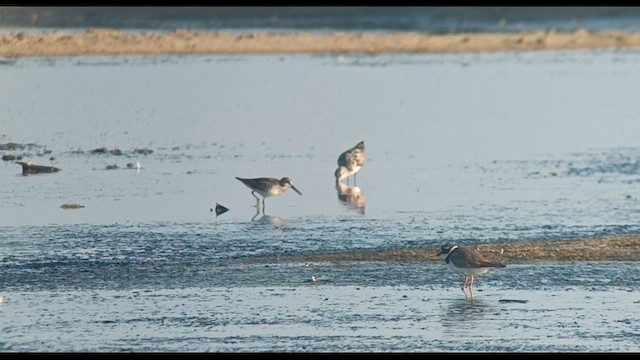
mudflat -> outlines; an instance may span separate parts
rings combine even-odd
[[[621,236],[592,239],[578,239],[555,241],[541,241],[521,243],[505,243],[483,244],[471,247],[481,252],[487,259],[503,261],[508,264],[547,261],[636,261],[640,260],[640,238],[633,236]],[[442,261],[441,257],[437,255],[438,249],[428,249],[408,249],[398,250],[342,252],[338,254],[325,254],[316,256],[300,257],[279,257],[277,261],[298,261],[303,262],[310,261]],[[274,262],[272,258],[259,259],[258,262]]]
[[[386,34],[364,33],[335,33],[327,34],[305,33],[278,33],[262,32],[243,34],[198,32],[187,30],[178,30],[168,33],[128,33],[121,30],[92,28],[82,33],[55,32],[42,34],[17,32],[0,34],[0,57],[32,57],[110,55],[162,55],[195,54],[314,54],[349,53],[379,54],[386,53],[441,53],[533,51],[569,49],[594,49],[627,48],[640,46],[640,34],[615,31],[590,32],[582,29],[571,32],[558,32],[554,31],[511,33],[461,33],[438,35],[414,33],[392,33]]]

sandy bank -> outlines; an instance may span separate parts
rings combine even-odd
[[[614,237],[598,239],[554,241],[544,241],[527,243],[507,244],[485,244],[474,247],[489,259],[499,260],[509,264],[543,261],[636,261],[640,260],[640,237]],[[439,249],[428,249],[399,250],[389,251],[357,251],[315,256],[297,257],[264,258],[258,261],[268,263],[281,261],[296,262],[354,261],[444,261],[441,257],[436,255]]]
[[[182,30],[166,34],[154,34],[150,33],[136,34],[106,29],[91,29],[86,32],[77,34],[63,33],[33,34],[23,33],[0,34],[0,57],[80,56],[91,55],[143,55],[196,54],[308,54],[353,53],[377,54],[386,53],[415,53],[525,51],[568,49],[594,49],[640,47],[640,33],[630,33],[609,31],[593,33],[582,30],[571,32],[536,32],[509,34],[505,33],[492,33],[429,35],[412,33],[372,34],[352,34],[336,33],[327,35],[307,33],[286,34],[278,33],[255,33],[243,35],[224,33],[204,33]]]

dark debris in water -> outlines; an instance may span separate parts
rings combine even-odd
[[[9,143],[0,144],[0,150],[10,151],[15,150],[25,150],[34,148],[43,147],[43,146],[34,143],[20,144],[21,143],[7,142]]]
[[[501,299],[497,302],[502,303],[528,303],[528,300],[510,299]]]
[[[146,148],[140,149],[141,148],[136,148],[129,152],[122,151],[121,149],[115,148],[99,147],[101,148],[96,148],[92,150],[87,151],[87,153],[91,154],[120,156],[125,155],[148,155],[154,153],[154,150]],[[76,149],[71,151],[72,154],[83,154],[86,152],[80,149]]]
[[[148,155],[153,153],[153,150],[145,148],[143,149],[135,149],[134,148],[133,153],[138,154],[144,155]]]
[[[229,209],[217,203],[216,204],[215,210],[216,216],[216,217],[228,211],[229,211]],[[211,212],[215,211],[213,210],[215,209],[210,209]]]
[[[39,165],[35,164],[30,161],[26,162],[16,161],[16,163],[22,166],[22,174],[24,175],[44,173],[54,173],[59,171],[62,169],[55,167],[51,166]]]
[[[66,203],[62,205],[61,204],[60,208],[65,209],[79,209],[84,208],[87,206],[83,204],[73,203]]]
[[[2,158],[3,161],[8,161],[21,160],[22,158],[22,156],[18,155],[18,156],[11,154],[7,154],[9,155],[3,155]]]
[[[115,148],[113,149],[109,149],[105,147],[101,147],[103,148],[97,148],[93,150],[90,151],[91,154],[105,154],[116,155],[118,156],[123,154],[123,152],[119,149]]]

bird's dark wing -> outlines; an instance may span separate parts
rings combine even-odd
[[[450,259],[456,267],[471,268],[498,267],[504,267],[507,266],[501,263],[493,262],[486,260],[478,251],[471,249],[458,247],[450,256]]]
[[[252,179],[240,178],[236,178],[249,187],[253,189],[266,190],[279,183],[279,180],[272,178],[254,178]]]
[[[340,155],[337,161],[338,166],[341,166],[348,167],[350,163],[351,154],[351,150],[347,150]]]
[[[498,262],[494,262],[484,261],[480,263],[480,267],[506,267],[506,265],[502,263]]]

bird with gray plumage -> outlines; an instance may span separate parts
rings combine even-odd
[[[252,190],[252,194],[257,200],[256,208],[259,206],[260,199],[255,194],[256,192],[262,196],[262,210],[264,214],[265,204],[264,202],[266,197],[279,196],[285,193],[290,188],[297,192],[300,195],[302,195],[300,191],[296,188],[288,177],[284,177],[279,180],[274,178],[245,178],[235,177],[246,186]]]
[[[338,167],[335,172],[336,183],[346,178],[348,182],[350,176],[354,176],[354,186],[356,182],[356,175],[365,163],[366,161],[366,156],[364,142],[363,140],[353,147],[341,153],[337,161]]]
[[[486,273],[492,268],[501,267],[506,267],[506,265],[500,262],[491,261],[486,259],[476,250],[470,248],[449,244],[444,244],[437,255],[442,256],[450,269],[465,276],[464,281],[461,288],[466,297],[465,287],[468,287],[471,298],[473,298],[472,288],[475,281],[475,276]]]

